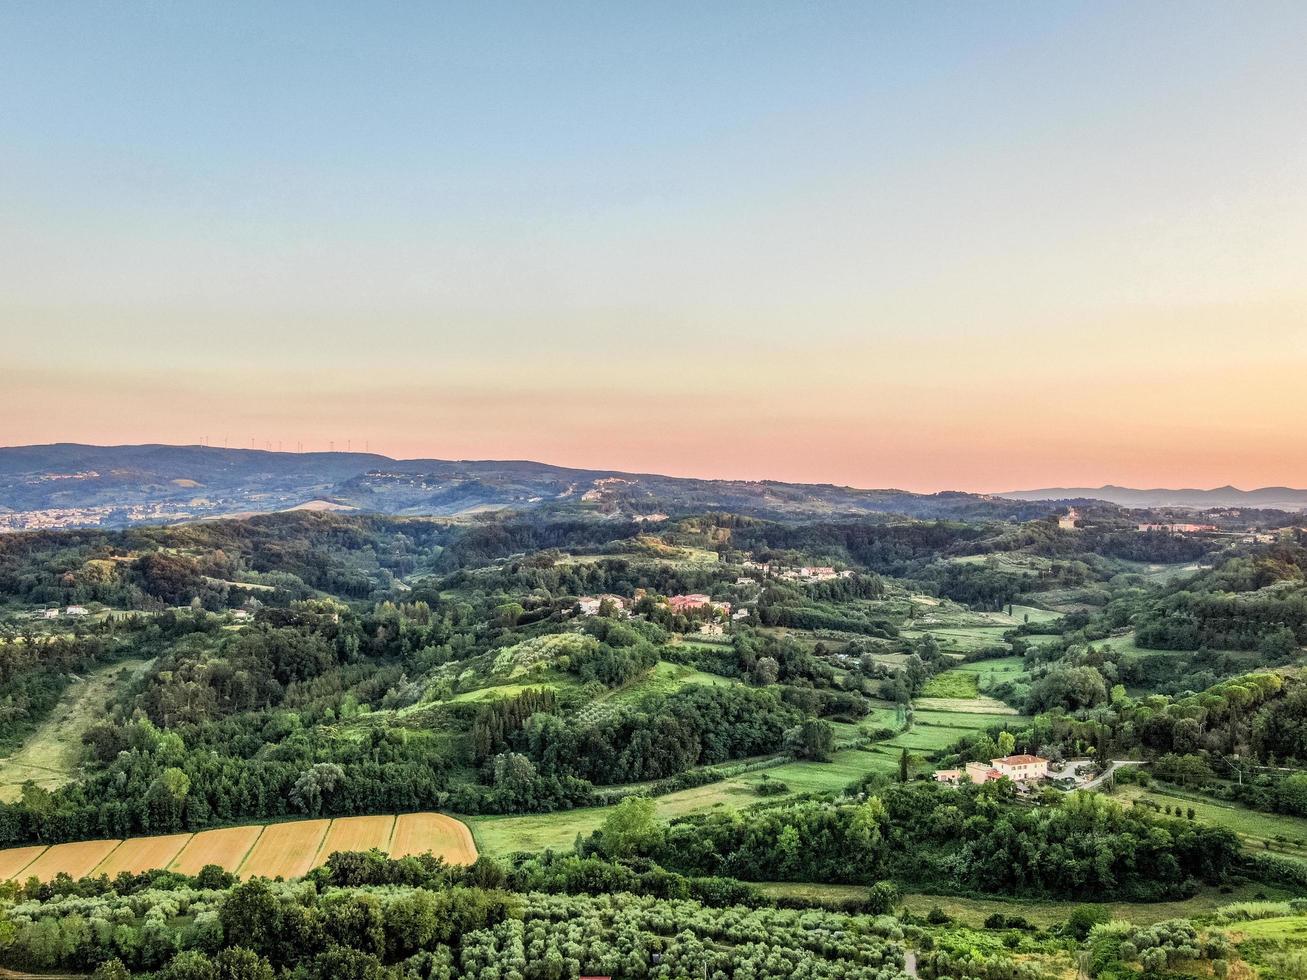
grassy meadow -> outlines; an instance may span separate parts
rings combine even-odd
[[[0,801],[11,802],[20,797],[22,784],[29,780],[46,789],[53,789],[72,781],[80,757],[82,735],[103,716],[105,703],[119,687],[130,683],[145,672],[153,661],[127,660],[107,666],[71,683],[52,712],[15,753],[0,761]]]

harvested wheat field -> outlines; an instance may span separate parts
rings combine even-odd
[[[262,825],[252,825],[202,831],[195,834],[174,859],[169,869],[182,874],[195,875],[206,865],[215,864],[232,871],[239,866],[258,838],[263,829]]]
[[[300,877],[311,869],[330,823],[326,818],[267,825],[247,857],[236,871],[244,878],[259,876],[273,878],[279,875],[287,878]]]
[[[34,845],[32,846],[13,848],[0,851],[0,880],[7,880],[12,879],[25,880],[21,874],[42,852],[46,850],[46,845]]]
[[[94,840],[52,845],[22,872],[24,879],[35,876],[42,881],[49,881],[62,872],[76,879],[89,875],[122,841],[116,840]]]
[[[333,820],[321,846],[315,866],[325,863],[330,854],[340,851],[367,851],[375,848],[384,851],[388,850],[396,818],[392,815],[337,818]]]
[[[296,821],[233,827],[198,832],[135,838],[124,841],[91,841],[0,849],[0,880],[24,880],[33,875],[46,882],[62,871],[77,879],[92,874],[112,877],[123,871],[136,873],[159,868],[194,876],[207,865],[215,865],[246,877],[300,877],[338,851],[366,851],[376,848],[396,858],[430,852],[453,864],[470,864],[477,859],[477,850],[468,826],[439,812]]]
[[[189,832],[171,835],[126,839],[95,870],[95,874],[106,874],[111,878],[122,872],[137,874],[149,870],[166,868],[191,838]]]
[[[400,815],[396,822],[390,850],[391,856],[396,858],[430,852],[451,864],[472,864],[477,858],[477,850],[469,828],[462,822],[443,814],[427,812]]]

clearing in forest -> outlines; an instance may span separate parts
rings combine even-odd
[[[311,869],[331,821],[326,819],[316,819],[267,825],[242,865],[236,871],[241,877],[248,878],[259,876],[270,878],[281,876],[288,879],[303,876]]]
[[[72,681],[50,714],[14,754],[0,761],[0,800],[11,803],[20,797],[22,784],[29,780],[46,789],[53,790],[71,781],[82,747],[82,735],[103,716],[104,705],[117,686],[128,683],[148,668],[152,661],[131,660],[119,662],[88,674],[83,678]]]

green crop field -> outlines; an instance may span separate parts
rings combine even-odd
[[[982,678],[992,674],[996,679],[1010,679],[1025,672],[1024,662],[1021,657],[1011,656],[966,662],[958,665],[953,670],[975,673]]]
[[[975,729],[939,727],[915,727],[879,744],[886,747],[903,748],[918,752],[941,752],[956,742],[959,738],[971,734]]]
[[[929,679],[921,692],[923,697],[968,699],[976,696],[978,692],[978,684],[977,675],[971,672],[950,669],[934,676]]]
[[[1098,641],[1094,641],[1094,646],[1108,647],[1125,655],[1138,656],[1164,656],[1175,652],[1144,648],[1137,645],[1134,630],[1128,633]],[[1256,651],[1214,650],[1213,654],[1225,654],[1234,659],[1245,661],[1252,667],[1259,662],[1260,656]]]
[[[662,661],[657,664],[643,680],[620,692],[618,696],[654,694],[667,694],[686,686],[694,684],[705,685],[739,685],[745,683],[737,678],[706,672],[684,665]]]
[[[984,713],[975,711],[929,710],[918,708],[914,713],[914,727],[941,727],[981,730],[997,725],[1012,729],[1017,729],[1028,723],[1030,718],[1014,713],[1010,714]]]

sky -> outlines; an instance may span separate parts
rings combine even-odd
[[[1078,486],[1307,485],[1307,5],[1300,2],[565,3],[97,2],[15,0],[0,5],[0,446],[61,441],[370,449],[398,457],[509,458],[677,475],[775,479],[922,490]]]

